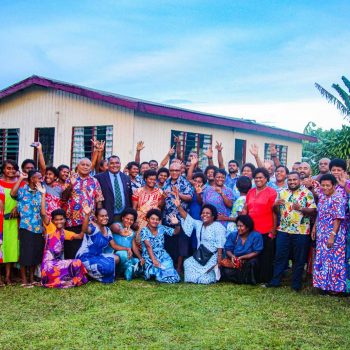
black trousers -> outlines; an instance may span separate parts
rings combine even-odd
[[[64,255],[65,259],[74,259],[78,250],[79,250],[83,240],[81,239],[75,239],[70,241],[66,240],[64,242]],[[66,229],[75,233],[81,233],[82,225],[78,225],[80,226],[67,227]]]
[[[259,262],[259,273],[258,282],[262,283],[266,283],[270,282],[273,276],[273,266],[275,254],[275,239],[268,237],[268,234],[263,234],[262,237],[263,237],[263,241],[264,247],[262,253],[258,256]]]

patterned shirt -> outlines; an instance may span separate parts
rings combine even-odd
[[[44,182],[43,185],[46,190],[46,194],[47,214],[50,219],[51,217],[51,212],[55,210],[61,208],[61,196],[63,191],[62,186],[56,183],[54,183],[52,187]]]
[[[243,210],[246,203],[246,196],[244,195],[245,196],[240,196],[234,203],[232,209],[230,217],[236,219],[241,211]],[[227,226],[227,234],[234,233],[238,231],[237,228],[237,226],[235,222],[229,222]]]
[[[180,194],[193,196],[194,190],[192,186],[188,180],[184,176],[180,176],[173,184],[171,178],[167,179],[162,189],[163,191],[169,193],[165,200],[165,206],[163,214],[163,218],[166,225],[171,225],[170,216],[175,214],[180,220],[180,216],[176,207],[173,202],[175,198],[172,192],[172,187],[174,186],[178,189]],[[181,201],[181,205],[186,211],[188,208],[189,202]]]
[[[225,186],[229,188],[230,188],[233,192],[236,185],[236,183],[239,177],[238,173],[236,176],[237,177],[231,178],[230,174],[228,174],[226,175]]]
[[[278,199],[281,199],[285,201],[285,205],[280,205],[280,224],[277,229],[277,230],[285,232],[292,234],[310,234],[310,218],[305,216],[301,211],[292,209],[292,204],[299,204],[303,208],[316,208],[316,206],[313,195],[309,190],[304,187],[301,187],[295,191],[291,191],[290,189],[285,189],[279,192]]]
[[[136,175],[135,179],[133,181],[130,177],[131,183],[132,194],[135,190],[139,188],[144,186],[145,184],[145,182],[141,175]]]
[[[89,176],[85,178],[78,176],[76,182],[73,186],[72,191],[70,197],[67,202],[67,212],[66,210],[67,218],[67,227],[72,227],[82,225],[84,216],[82,206],[85,201],[89,206],[94,207],[95,203],[103,201],[103,197],[101,188],[98,180],[93,177]],[[70,178],[67,181],[68,185],[70,182]]]
[[[41,217],[40,213],[41,205],[41,200],[42,194],[38,191],[32,190],[27,183],[23,187],[19,188],[18,193],[16,200],[18,201],[18,211],[20,215],[20,223],[19,227],[35,233],[41,234],[43,230]]]

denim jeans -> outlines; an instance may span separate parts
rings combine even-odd
[[[296,290],[300,290],[302,285],[302,276],[304,268],[307,258],[310,245],[310,235],[298,234],[291,234],[284,232],[278,231],[276,239],[276,252],[274,264],[273,277],[270,283],[273,286],[279,286],[281,283],[282,276],[289,259],[290,253],[292,253],[293,259],[293,267],[292,284],[292,288]]]

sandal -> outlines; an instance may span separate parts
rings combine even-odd
[[[23,284],[19,285],[24,288],[33,288],[34,286],[30,284],[21,283]]]
[[[41,286],[41,282],[35,281],[29,284],[33,285],[31,286]]]

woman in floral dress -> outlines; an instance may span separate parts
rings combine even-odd
[[[322,189],[319,196],[319,200],[317,208],[318,212],[317,221],[312,231],[312,237],[316,239],[316,252],[314,264],[313,279],[313,283],[314,287],[319,288],[325,291],[334,292],[346,292],[346,238],[347,230],[345,218],[345,211],[347,203],[344,198],[335,191],[337,181],[335,177],[329,173],[320,177],[320,182]]]

